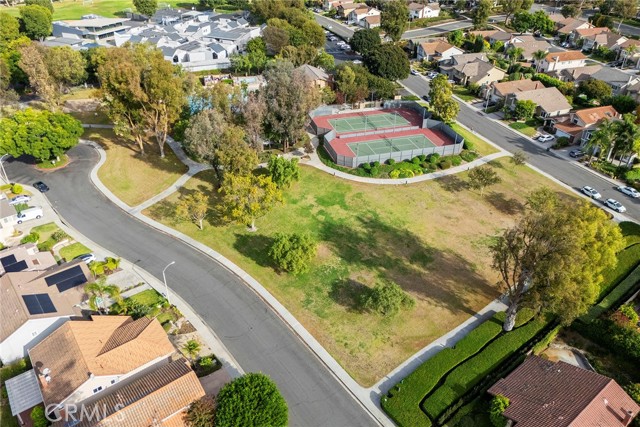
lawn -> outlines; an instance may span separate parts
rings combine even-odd
[[[537,128],[540,125],[536,119],[530,119],[524,122],[514,122],[509,124],[509,127],[518,131],[526,135],[527,136],[532,137],[538,133]]]
[[[449,125],[453,130],[459,134],[467,141],[472,143],[475,151],[479,153],[482,157],[499,151],[497,148],[487,142],[482,138],[456,123]]]
[[[476,100],[477,96],[469,91],[466,87],[462,86],[454,86],[453,89],[453,94],[457,96],[466,102],[470,102]]]
[[[503,180],[483,198],[465,187],[466,172],[459,175],[412,185],[392,186],[374,186],[340,180],[315,169],[303,167],[300,181],[285,193],[285,203],[257,221],[258,231],[251,234],[243,226],[221,225],[213,212],[209,217],[202,232],[190,222],[175,223],[174,208],[179,192],[143,212],[148,215],[197,239],[220,252],[253,276],[281,301],[359,383],[370,386],[424,346],[466,320],[498,295],[497,276],[491,269],[488,247],[497,231],[513,223],[515,216],[523,210],[523,195],[541,185],[553,186],[552,182],[525,167],[514,168],[505,158],[492,163]],[[308,273],[297,276],[276,273],[266,253],[276,232],[307,232],[319,241],[318,253]],[[416,307],[391,319],[360,311],[357,303],[360,297],[379,277],[395,281],[416,300]],[[196,189],[211,193],[213,174],[209,171],[188,181],[181,194]]]
[[[69,114],[84,124],[110,124],[109,118],[103,113],[99,111],[73,111],[68,113]]]
[[[67,246],[60,248],[59,252],[61,257],[65,259],[68,262],[72,260],[76,257],[80,255],[91,253],[91,250],[82,244],[80,243],[74,243]]]
[[[92,14],[98,14],[106,17],[125,16],[119,13],[129,9],[133,9],[133,0],[64,0],[53,2],[54,9],[53,20],[76,19],[80,19],[83,15]],[[164,0],[157,3],[160,5],[168,5],[185,9],[190,9],[197,6],[197,3],[186,2],[183,0]],[[3,7],[1,10],[15,16],[19,15],[19,5],[7,8]]]
[[[46,224],[40,225],[32,228],[30,232],[37,232],[40,236],[40,241],[46,241],[51,237],[53,233],[60,230],[60,229],[55,223],[51,222]]]
[[[137,146],[116,136],[112,129],[86,129],[83,138],[99,142],[105,150],[108,158],[98,171],[98,176],[104,185],[129,206],[135,206],[168,188],[172,184],[183,174],[187,171],[187,167],[178,159],[168,145],[165,146],[165,158],[160,158],[158,146],[150,141],[145,144],[145,154],[141,155]]]
[[[63,95],[61,101],[76,100],[80,100],[87,99],[96,98],[96,96],[98,91],[94,88],[89,87],[89,88],[80,87],[76,87],[71,89],[69,93]]]

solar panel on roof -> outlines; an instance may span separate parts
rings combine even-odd
[[[0,258],[0,262],[2,265],[2,266],[6,268],[9,265],[16,263],[16,260],[15,255],[12,254],[5,257]]]
[[[28,310],[31,315],[43,314],[56,312],[55,307],[48,294],[33,294],[31,295],[23,295],[22,297]]]
[[[24,261],[22,261],[5,266],[5,272],[17,272],[25,270],[28,267],[26,261],[22,260]]]
[[[66,270],[52,275],[45,278],[45,280],[48,286],[56,285],[60,293],[67,290],[82,284],[86,283],[86,278],[80,266],[76,266]]]

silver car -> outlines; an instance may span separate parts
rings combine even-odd
[[[630,197],[635,198],[640,198],[640,192],[638,192],[635,188],[627,186],[619,186],[618,185],[617,190]]]
[[[593,199],[599,199],[602,197],[600,193],[596,190],[593,188],[589,186],[583,186],[581,190],[584,194]]]
[[[620,203],[616,200],[610,198],[605,201],[605,205],[615,211],[621,213],[626,212],[626,208]]]
[[[30,201],[31,197],[26,195],[19,195],[14,197],[10,200],[9,205],[14,205],[23,203],[27,203]]]

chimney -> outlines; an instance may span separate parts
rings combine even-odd
[[[623,420],[623,426],[626,427],[630,424],[633,418],[634,414],[631,410],[627,410],[625,413],[625,416]]]

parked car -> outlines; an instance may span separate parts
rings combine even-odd
[[[438,76],[439,73],[435,72],[436,71],[432,71],[427,74],[428,79],[429,78],[432,79]]]
[[[44,183],[41,181],[39,181],[35,183],[34,182],[33,187],[34,187],[42,193],[49,191],[49,187]]]
[[[585,154],[584,150],[576,149],[575,150],[572,150],[569,152],[569,156],[573,158],[580,158],[584,156]]]
[[[542,134],[544,135],[541,135],[537,138],[539,142],[546,142],[551,141],[556,138],[552,135],[546,134]]]
[[[419,72],[417,70],[413,70],[413,69],[410,71],[411,75],[415,75],[413,76],[419,75]]]
[[[23,203],[27,203],[30,201],[31,197],[26,195],[19,195],[14,197],[10,200],[9,205],[14,205]]]
[[[38,219],[42,217],[43,211],[41,207],[31,207],[20,212],[17,216],[17,224],[21,224],[26,221],[33,219]]]
[[[626,212],[626,208],[620,203],[616,200],[611,198],[605,201],[605,205],[615,211],[621,213]]]
[[[428,95],[424,95],[423,94],[422,99],[428,102],[430,102],[430,97]]]
[[[79,259],[83,260],[86,264],[90,264],[91,262],[96,261],[96,256],[92,253],[87,253],[89,254],[84,254],[76,256],[74,259]]]
[[[640,192],[638,192],[635,188],[627,186],[617,186],[616,189],[626,195],[633,198],[640,198]]]
[[[602,197],[600,193],[598,191],[593,188],[589,186],[583,186],[581,190],[583,193],[593,199],[599,199]]]

